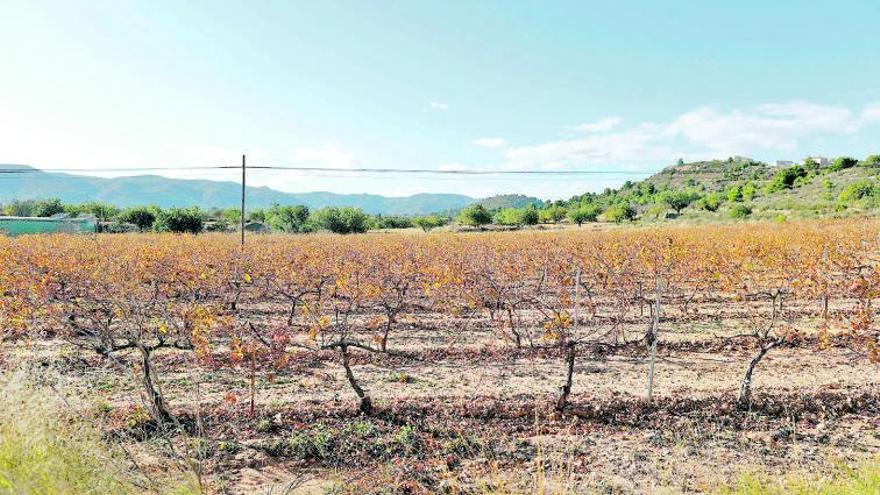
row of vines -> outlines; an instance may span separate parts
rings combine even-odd
[[[287,374],[308,353],[332,354],[342,368],[364,414],[374,410],[368,391],[360,384],[351,365],[353,353],[407,354],[415,351],[405,334],[427,328],[428,315],[441,315],[439,330],[453,335],[489,329],[501,348],[558,349],[565,365],[556,408],[563,413],[571,388],[577,350],[640,343],[655,350],[663,328],[698,318],[741,320],[743,330],[725,337],[754,351],[745,365],[738,403],[747,408],[751,397],[751,377],[762,358],[774,348],[788,344],[815,346],[817,351],[843,340],[863,359],[880,360],[875,302],[880,293],[880,225],[873,222],[839,221],[835,222],[550,232],[336,236],[262,236],[251,239],[243,248],[229,235],[30,236],[0,239],[0,338],[7,342],[60,338],[114,360],[119,356],[138,373],[146,403],[157,423],[174,418],[157,384],[154,356],[161,348],[189,353],[204,363],[253,373],[257,369]]]

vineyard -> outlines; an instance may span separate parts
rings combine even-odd
[[[880,224],[873,221],[841,221],[542,232],[255,236],[243,246],[231,235],[128,234],[100,236],[51,235],[0,239],[0,367],[50,367],[101,399],[98,414],[114,437],[136,446],[164,437],[169,447],[141,462],[156,469],[171,458],[195,459],[180,468],[195,472],[204,493],[249,493],[302,482],[301,489],[329,486],[360,493],[514,493],[523,479],[547,478],[586,490],[640,492],[664,486],[687,492],[701,491],[715,475],[727,480],[749,465],[816,468],[840,459],[858,461],[880,453],[880,328],[876,304],[880,293]]]

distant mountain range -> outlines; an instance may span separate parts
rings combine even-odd
[[[43,171],[19,173],[0,173],[0,204],[12,200],[58,198],[65,203],[78,203],[97,200],[123,207],[138,205],[217,207],[233,207],[240,204],[241,184],[225,181],[175,179],[153,175],[104,178]],[[275,203],[286,205],[305,205],[312,209],[328,206],[347,206],[361,208],[367,213],[389,215],[416,215],[454,211],[475,202],[477,198],[456,194],[438,194],[426,193],[403,197],[389,197],[371,194],[339,194],[326,192],[287,193],[264,187],[247,187],[247,202],[250,207],[268,207]],[[0,170],[24,169],[36,170],[26,165],[0,164]]]

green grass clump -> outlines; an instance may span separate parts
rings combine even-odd
[[[137,473],[118,448],[102,440],[100,432],[95,426],[76,414],[75,409],[49,389],[31,386],[20,374],[10,377],[0,377],[0,494],[46,494],[133,494],[146,492],[186,494],[195,492],[187,488],[171,488],[155,486],[156,480],[151,481]]]
[[[723,495],[880,495],[880,456],[855,468],[839,467],[829,474],[822,477],[790,475],[774,479],[764,475],[743,475],[732,486],[719,491]]]

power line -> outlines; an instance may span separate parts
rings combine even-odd
[[[514,176],[521,175],[561,175],[565,176],[580,175],[650,175],[655,172],[641,171],[609,170],[548,170],[526,169],[495,170],[491,169],[435,169],[413,168],[404,169],[392,168],[344,168],[278,165],[257,165],[246,167],[250,170],[268,170],[310,172],[328,172],[340,174],[390,174],[465,175],[477,176],[506,175]],[[83,172],[100,173],[164,171],[168,172],[202,170],[235,170],[240,169],[240,165],[221,165],[217,166],[150,167],[112,168],[98,168],[36,169],[32,168],[0,169],[0,174],[15,174],[69,172]]]

